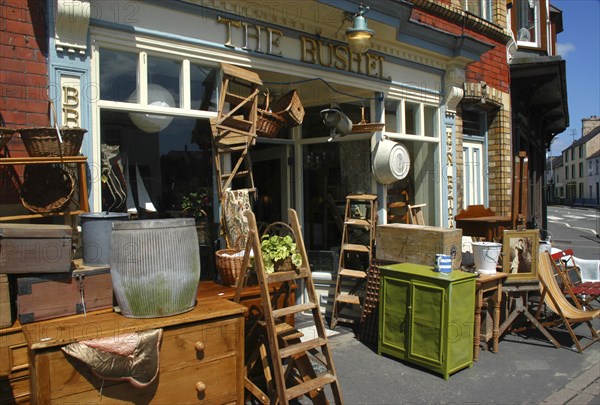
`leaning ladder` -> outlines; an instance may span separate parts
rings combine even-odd
[[[259,286],[262,304],[262,313],[255,322],[247,327],[247,340],[254,342],[246,358],[245,369],[246,373],[244,385],[247,391],[256,399],[265,404],[278,402],[285,405],[291,400],[306,395],[315,403],[327,403],[324,388],[330,386],[336,405],[343,403],[332,356],[311,275],[309,263],[296,211],[290,208],[288,212],[291,222],[291,230],[303,263],[299,269],[265,274],[264,266],[255,216],[250,210],[244,212],[249,224],[249,236],[247,240],[242,274],[238,277],[235,300],[239,302],[242,290],[247,284],[251,276],[249,251],[254,251],[254,270]],[[299,340],[302,334],[289,324],[285,318],[310,310],[317,337],[304,341]],[[296,305],[287,305],[288,299],[281,299],[282,291],[290,292],[292,285],[303,281],[309,298],[307,303]],[[261,369],[267,393],[256,383],[253,374],[256,365]],[[319,373],[315,371],[314,364],[320,364],[325,370]],[[277,289],[272,298],[269,293],[277,286]]]
[[[345,305],[355,305],[362,309],[361,295],[367,276],[367,272],[372,261],[377,217],[377,195],[361,194],[363,195],[351,195],[347,196],[339,262],[330,326],[333,330],[339,322],[354,324],[354,319],[341,317],[340,313]],[[357,240],[357,233],[363,235],[363,240]],[[359,209],[362,205],[364,212]]]

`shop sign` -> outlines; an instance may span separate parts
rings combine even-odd
[[[348,46],[340,44],[334,44],[329,41],[323,41],[300,35],[297,42],[300,49],[300,61],[314,65],[318,65],[328,68],[361,74],[372,77],[390,80],[384,77],[383,71],[384,57],[370,52],[360,54],[352,52]],[[283,32],[278,29],[262,25],[250,23],[240,20],[229,19],[219,16],[217,22],[226,26],[226,37],[223,45],[230,48],[240,48],[244,50],[276,56],[286,57],[281,46],[284,38]],[[241,33],[241,40],[235,41],[233,37],[238,38]]]

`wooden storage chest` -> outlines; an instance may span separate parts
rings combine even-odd
[[[376,246],[376,255],[378,259],[400,263],[407,263],[420,264],[434,267],[436,254],[446,254],[452,256],[452,269],[459,269],[462,261],[462,230],[420,225],[398,224],[377,225]]]
[[[29,277],[23,276],[17,278],[17,304],[18,318],[22,324],[70,315],[79,314],[86,312],[113,307],[113,290],[109,266],[97,267],[83,266],[71,272],[58,274],[39,274]]]
[[[232,403],[243,404],[244,320],[245,307],[220,298],[201,298],[194,309],[186,313],[167,317],[142,319],[126,318],[114,312],[74,317],[67,321],[59,319],[39,322],[23,326],[29,352],[31,383],[31,404],[95,403],[102,401],[110,404],[127,403],[192,403],[221,404]],[[61,351],[62,346],[79,341],[146,330],[156,328],[163,328],[163,338],[160,351],[160,370],[157,379],[146,388],[134,388],[128,382],[102,380],[93,374],[86,365],[69,357]]]
[[[5,274],[16,273],[52,273],[67,272],[71,269],[72,251],[72,228],[65,225],[8,224],[3,222],[0,226],[0,272]]]

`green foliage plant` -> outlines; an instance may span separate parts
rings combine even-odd
[[[272,235],[263,235],[261,238],[261,251],[263,258],[265,273],[273,273],[277,263],[285,260],[286,258],[290,257],[293,265],[297,268],[302,265],[302,258],[292,237],[288,235],[284,236]]]

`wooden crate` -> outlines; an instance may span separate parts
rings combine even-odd
[[[11,306],[10,292],[8,276],[4,274],[0,274],[0,328],[6,328],[12,325],[14,321]]]
[[[70,315],[84,313],[84,301],[86,312],[113,307],[113,290],[109,266],[98,267],[83,266],[72,272],[59,274],[38,274],[33,277],[25,276],[17,277],[17,308],[19,321],[23,324]],[[84,299],[82,303],[82,292]]]
[[[4,274],[17,273],[56,273],[67,272],[71,270],[72,250],[72,228],[65,225],[8,224],[0,224],[0,272]]]
[[[379,225],[377,229],[376,242],[376,255],[378,259],[400,263],[410,263],[434,266],[436,254],[447,254],[452,256],[452,269],[460,269],[462,257],[462,230],[429,226],[402,224],[396,224]]]

